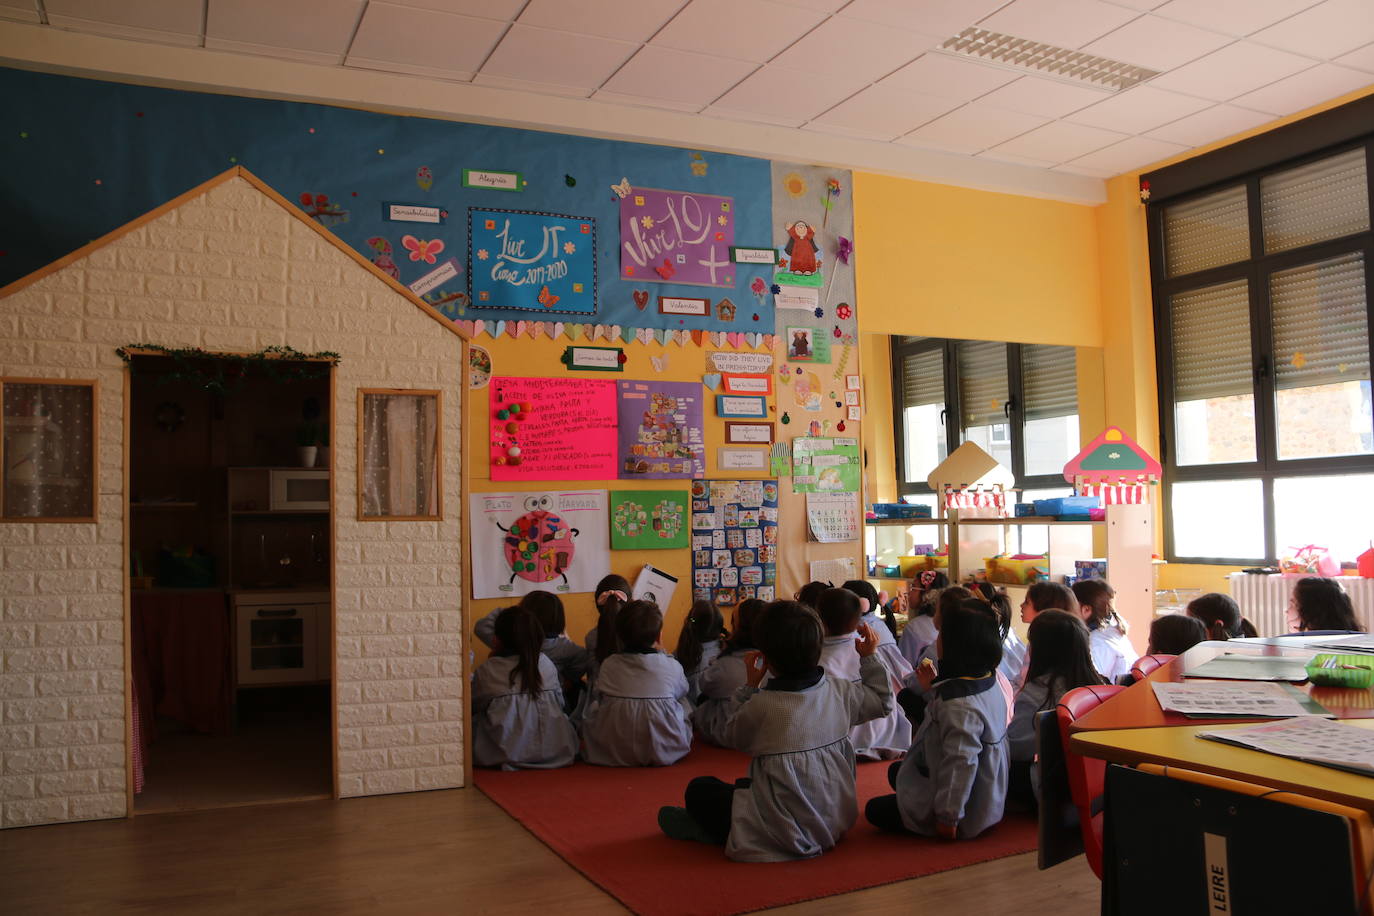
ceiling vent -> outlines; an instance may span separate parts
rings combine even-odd
[[[1108,92],[1120,92],[1160,74],[1155,71],[1122,62],[974,27],[970,27],[944,42],[938,50],[944,53],[966,57],[995,66],[1038,75]]]

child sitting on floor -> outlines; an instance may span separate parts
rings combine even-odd
[[[700,695],[700,679],[705,670],[722,652],[722,638],[725,634],[722,613],[712,601],[698,600],[692,604],[683,625],[674,654],[682,666],[689,685],[689,700],[695,705]]]
[[[560,598],[552,592],[537,590],[525,595],[517,605],[531,612],[541,625],[543,634],[541,650],[557,667],[558,683],[564,691],[565,706],[575,702],[591,658],[590,653],[567,637],[564,608]],[[492,647],[497,621],[507,608],[498,608],[477,621],[474,627],[474,635],[488,647]]]
[[[747,657],[748,684],[737,692],[728,726],[733,743],[751,756],[748,778],[729,784],[711,776],[692,779],[685,791],[685,808],[665,807],[659,811],[659,825],[668,836],[725,845],[727,857],[737,861],[762,862],[814,857],[834,847],[858,817],[854,753],[847,734],[854,725],[885,714],[892,707],[887,672],[876,659],[877,636],[866,626],[853,644],[860,658],[861,685],[825,676],[818,664],[823,642],[822,624],[814,612],[795,601],[771,603],[759,618],[756,637],[761,650]],[[758,688],[766,672],[773,677],[765,689]]]
[[[889,780],[897,793],[872,799],[865,810],[868,820],[881,829],[952,839],[975,837],[1002,820],[1008,781],[1007,708],[994,676],[1001,657],[1001,642],[995,612],[982,601],[971,599],[941,610],[940,634],[937,640],[940,673],[937,679],[934,666],[924,662],[916,674],[934,693],[921,726],[906,757],[889,770]]]
[[[590,655],[588,681],[589,687],[597,669],[603,660],[618,651],[615,623],[618,613],[630,600],[631,586],[625,578],[617,574],[608,574],[599,581],[594,592],[594,600],[598,613],[598,623],[585,637],[586,649]]]
[[[583,716],[584,759],[591,764],[614,766],[665,766],[675,763],[690,751],[692,736],[687,700],[688,685],[680,663],[660,649],[662,614],[654,603],[638,600],[625,605],[614,620],[620,650],[602,661]]]
[[[1107,683],[1114,684],[1127,675],[1139,656],[1126,637],[1127,625],[1117,613],[1114,605],[1115,589],[1102,579],[1084,579],[1073,584],[1073,592],[1080,605],[1080,612],[1090,632],[1090,646],[1095,666]]]
[[[859,656],[852,650],[856,632],[861,626],[861,601],[854,593],[846,589],[832,588],[823,593],[818,600],[820,616],[826,632],[820,663],[826,675],[858,684],[861,680]],[[857,757],[862,760],[895,759],[905,753],[911,742],[911,726],[902,710],[894,706],[887,715],[855,726],[849,733]]]
[[[718,746],[729,747],[726,728],[731,701],[736,691],[747,684],[745,657],[756,648],[751,635],[754,623],[767,604],[759,599],[746,599],[737,606],[733,615],[730,638],[723,648],[722,654],[703,671],[700,680],[700,694],[692,718],[696,729],[705,740]]]
[[[937,599],[941,590],[949,586],[949,581],[945,573],[935,570],[924,570],[912,578],[908,593],[908,621],[898,641],[898,650],[913,668],[919,664],[925,650],[934,644],[937,632],[934,620]]]
[[[558,672],[552,660],[540,650],[546,630],[532,612],[519,605],[507,609],[496,617],[492,639],[493,655],[476,670],[473,679],[473,762],[479,766],[498,766],[504,769],[561,767],[572,764],[578,748],[577,734],[563,710],[563,700],[558,681]]]

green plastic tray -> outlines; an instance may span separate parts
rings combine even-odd
[[[1306,672],[1309,680],[1313,685],[1348,688],[1367,688],[1374,684],[1374,655],[1348,654],[1321,654],[1314,657],[1306,666]],[[1354,667],[1324,667],[1324,663],[1333,660],[1336,666],[1356,666]]]

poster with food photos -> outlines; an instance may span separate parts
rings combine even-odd
[[[751,598],[771,601],[775,599],[778,538],[778,484],[776,480],[712,480],[694,479],[691,485],[691,512],[690,521],[693,574],[693,600],[710,600],[718,606],[729,607]]]
[[[680,549],[688,546],[688,496],[684,491],[638,490],[615,490],[610,493],[611,548],[616,550],[629,549]]]

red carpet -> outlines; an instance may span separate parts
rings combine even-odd
[[[871,887],[1033,850],[1036,845],[1036,822],[1025,815],[1014,815],[976,841],[947,842],[879,833],[862,818],[836,849],[812,861],[746,865],[725,859],[722,848],[668,839],[657,830],[656,815],[661,805],[681,805],[684,786],[693,776],[713,775],[730,780],[747,774],[747,758],[742,754],[699,744],[683,762],[668,768],[605,768],[580,763],[560,770],[507,772],[476,770],[476,786],[580,872],[641,916],[726,916]],[[888,793],[887,763],[860,763],[858,773],[860,811],[868,798]]]

